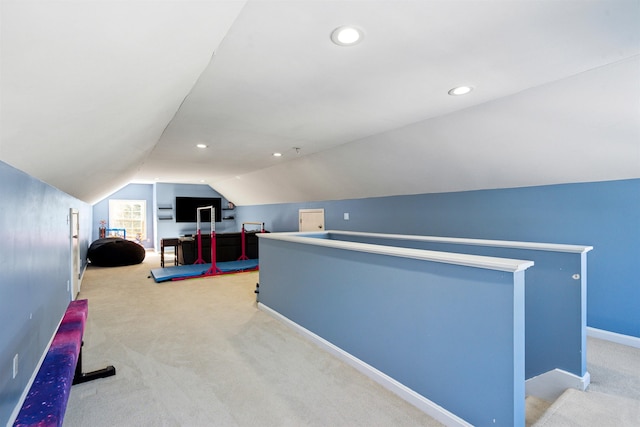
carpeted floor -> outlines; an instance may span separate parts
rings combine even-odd
[[[587,368],[591,376],[591,383],[585,392],[569,389],[552,404],[544,414],[532,425],[539,427],[640,427],[640,349],[622,345],[611,342],[593,338],[588,338],[587,349]]]
[[[136,266],[107,268],[91,267],[85,273],[80,297],[89,299],[89,313],[83,353],[83,369],[89,371],[113,364],[117,371],[116,376],[73,386],[64,423],[66,427],[85,426],[436,426],[440,424],[336,358],[321,350],[270,316],[257,309],[254,291],[258,276],[256,272],[156,284],[149,276],[150,269],[159,266],[159,258],[149,253],[144,263]]]
[[[560,396],[534,425],[536,427],[581,427],[585,426],[604,427],[635,427],[640,426],[640,401],[591,391],[584,392],[573,389],[569,389]]]
[[[85,372],[113,365],[118,369],[116,376],[73,386],[64,422],[64,427],[93,426],[439,426],[439,423],[347,365],[309,342],[283,324],[257,309],[254,291],[260,273],[254,272],[155,284],[149,272],[160,265],[159,255],[149,253],[141,265],[108,268],[90,267],[84,275],[80,297],[89,299],[89,315],[84,339],[83,366]],[[640,426],[640,350],[601,340],[588,338],[588,369],[591,374],[591,385],[587,392],[569,391],[553,404],[533,398],[527,398],[527,426],[552,427]]]

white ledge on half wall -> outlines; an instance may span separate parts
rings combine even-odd
[[[324,233],[331,234],[361,236],[373,236],[386,239],[409,240],[443,243],[447,243],[478,246],[488,246],[512,248],[517,249],[540,250],[545,251],[579,253],[588,252],[592,250],[594,246],[560,244],[532,242],[512,241],[479,239],[416,235],[386,234],[332,230],[328,230]]]
[[[260,238],[285,241],[310,245],[319,246],[391,256],[408,258],[480,268],[511,272],[521,271],[533,266],[534,261],[493,257],[446,252],[417,249],[344,241],[313,237],[307,237],[313,235],[325,235],[332,232],[316,233],[303,233],[260,233],[256,235]]]

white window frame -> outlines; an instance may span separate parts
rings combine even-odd
[[[128,240],[134,240],[145,241],[147,237],[147,213],[146,200],[109,199],[109,229],[126,229],[126,236]],[[138,205],[141,209],[136,209]]]

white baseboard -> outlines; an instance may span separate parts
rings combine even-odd
[[[555,401],[558,397],[568,389],[573,388],[584,391],[590,383],[590,375],[588,371],[583,377],[558,369],[554,369],[525,381],[525,394],[528,396],[534,396],[547,401],[551,402]]]
[[[82,266],[79,276],[79,279],[80,285],[82,281],[85,273],[88,266],[88,262]]]
[[[636,348],[640,348],[640,338],[616,333],[594,328],[590,327],[586,327],[587,335],[592,337],[601,339]]]
[[[357,370],[433,418],[447,426],[456,427],[473,427],[469,423],[407,387],[380,371],[329,342],[270,308],[262,303],[258,303],[258,308],[277,319],[281,321],[326,351],[337,357]]]
[[[56,327],[37,364],[25,388],[24,388],[19,400],[12,412],[7,423],[6,427],[11,427],[14,425],[15,421],[18,416],[21,409],[31,388],[42,365],[51,345],[54,338],[57,333],[63,318],[62,316]]]

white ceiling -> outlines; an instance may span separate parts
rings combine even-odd
[[[474,0],[355,1],[277,0],[233,1],[2,1],[1,130],[0,159],[87,202],[94,203],[129,182],[207,183],[238,205],[352,198],[633,178],[640,178],[640,0],[600,1]],[[358,25],[366,36],[358,46],[340,47],[330,42],[330,31],[344,24]],[[470,95],[451,97],[446,91],[462,83],[475,86]],[[206,150],[195,148],[197,142],[209,145]]]

